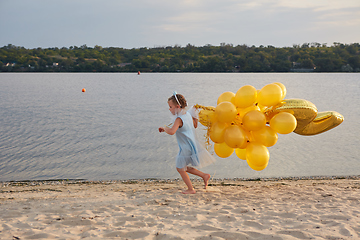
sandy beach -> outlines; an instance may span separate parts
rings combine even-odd
[[[0,239],[280,239],[360,239],[360,176],[339,178],[279,179],[255,179],[251,180],[237,179],[211,179],[207,190],[203,190],[203,181],[193,180],[197,193],[193,195],[185,195],[180,192],[185,189],[185,184],[179,180],[142,180],[89,182],[72,180],[64,181],[2,182],[0,192]]]

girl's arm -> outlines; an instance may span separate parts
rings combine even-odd
[[[181,119],[179,118],[177,118],[174,123],[172,127],[171,128],[167,127],[161,127],[159,128],[159,132],[165,132],[169,134],[170,135],[171,135],[175,134],[179,127],[182,127],[183,123]]]
[[[194,128],[197,128],[198,124],[199,113],[197,109],[193,106],[188,110],[188,111],[192,117],[193,121],[193,124]]]
[[[197,128],[198,124],[198,119],[193,117],[193,122],[194,128]]]

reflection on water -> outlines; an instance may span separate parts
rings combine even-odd
[[[241,86],[249,84],[259,89],[266,84],[273,82],[282,82],[287,88],[287,98],[301,98],[313,102],[320,111],[334,110],[344,115],[345,121],[338,127],[328,132],[313,136],[302,136],[294,134],[280,135],[277,144],[270,148],[270,160],[268,168],[260,172],[250,169],[245,161],[238,159],[235,154],[227,159],[217,158],[217,163],[204,169],[216,178],[253,177],[271,177],[335,175],[356,175],[360,173],[359,154],[359,122],[360,112],[358,107],[360,86],[359,82],[360,74],[297,74],[293,73],[275,74],[159,74],[155,73],[138,75],[134,73],[120,74],[33,74],[0,74],[0,181],[69,178],[96,180],[144,178],[178,178],[174,161],[178,149],[175,137],[157,133],[157,127],[168,123],[169,119],[167,100],[174,90],[185,95],[190,104],[215,105],[217,98],[222,92],[231,91],[236,92]],[[197,131],[200,137],[205,132]],[[86,93],[81,92],[82,88],[86,88]]]

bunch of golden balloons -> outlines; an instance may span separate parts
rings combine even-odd
[[[267,110],[281,103],[286,94],[286,88],[282,83],[276,82],[265,86],[259,90],[250,85],[242,86],[236,93],[230,92],[224,92],[218,98],[216,107],[207,107],[200,111],[199,115],[200,123],[208,127],[208,134],[210,138],[214,143],[214,151],[219,157],[226,158],[233,154],[234,151],[239,158],[247,161],[248,165],[255,170],[260,171],[266,168],[268,164],[270,155],[269,154],[268,147],[275,145],[278,139],[278,134],[288,134],[294,131],[297,125],[297,121],[293,114],[286,112],[281,112],[274,115],[268,115]]]

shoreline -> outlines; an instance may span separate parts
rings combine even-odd
[[[360,176],[334,177],[279,178],[249,179],[211,179],[209,186],[205,191],[202,179],[193,179],[192,181],[197,193],[189,195],[180,194],[187,187],[181,179],[148,179],[108,181],[81,181],[75,180],[2,182],[0,190],[0,239],[157,239],[161,240],[188,239],[207,240],[234,239],[274,239],[278,240],[297,239],[360,239]]]
[[[58,179],[36,180],[22,180],[0,181],[1,186],[8,185],[20,185],[18,184],[26,185],[43,184],[60,183],[67,184],[82,183],[87,184],[94,183],[92,184],[109,183],[135,183],[154,182],[161,183],[178,182],[183,180],[180,178],[169,179],[153,178],[146,178],[142,179],[141,178],[137,179],[115,180],[97,180],[75,179]],[[314,176],[292,177],[274,177],[242,178],[210,178],[209,183],[213,181],[217,182],[222,181],[276,181],[289,180],[293,181],[302,180],[325,180],[348,179],[360,179],[360,175],[339,175],[335,176]],[[203,181],[198,177],[191,178],[191,181]]]

